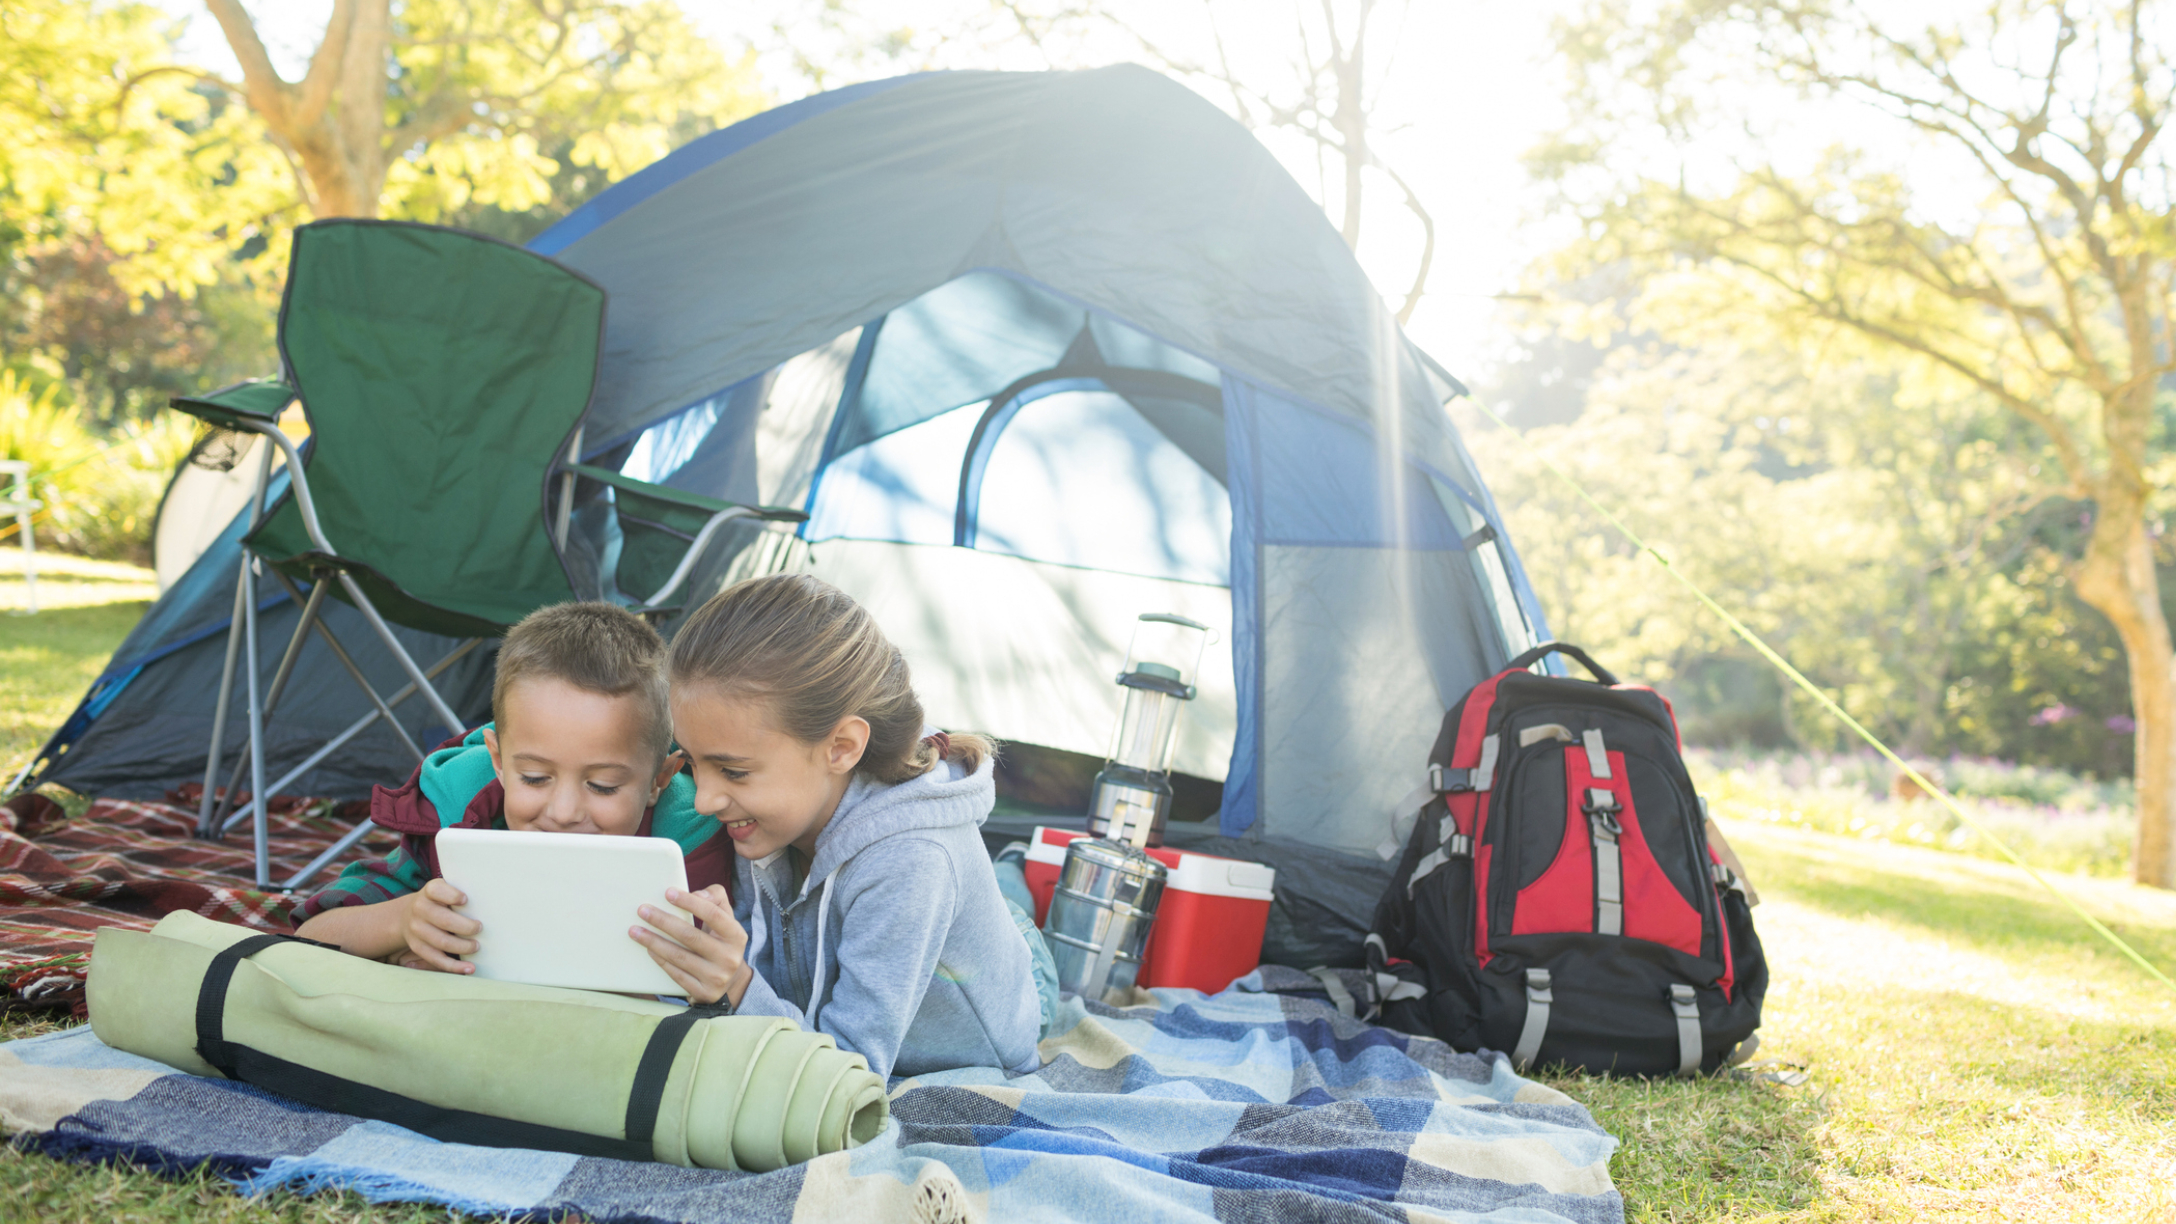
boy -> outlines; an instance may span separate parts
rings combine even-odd
[[[612,604],[570,603],[539,609],[509,631],[499,651],[492,697],[493,722],[433,751],[401,789],[374,788],[371,821],[401,835],[401,845],[382,861],[352,863],[335,882],[297,907],[300,936],[338,945],[352,954],[449,972],[474,972],[459,956],[475,950],[477,923],[456,911],[466,898],[439,875],[433,842],[439,829],[453,827],[669,837],[683,848],[691,893],[729,881],[733,854],[716,821],[695,811],[693,786],[672,750],[662,639],[642,618]]]

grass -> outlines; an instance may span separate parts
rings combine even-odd
[[[1968,857],[1752,822],[1725,826],[1765,899],[1756,914],[1772,968],[1760,1053],[1804,1065],[1813,1079],[1797,1089],[1756,1082],[1622,1082],[1563,1076],[1549,1081],[1583,1103],[1623,1142],[1612,1168],[1632,1221],[1960,1219],[2159,1221],[2176,1217],[2176,994],[2150,981],[2017,872]],[[2058,884],[2163,968],[2176,967],[2176,897],[2113,881],[2066,876]]]
[[[10,781],[72,710],[155,595],[154,575],[141,567],[44,552],[37,553],[39,613],[26,615],[20,549],[0,546],[0,768],[0,786]]]
[[[1611,1168],[1633,1221],[2081,1220],[2160,1221],[2176,1218],[2176,993],[2155,985],[2016,871],[1966,855],[1763,817],[1764,811],[1832,810],[1846,799],[1818,778],[1800,794],[1788,776],[1745,773],[1719,813],[1765,900],[1756,914],[1772,968],[1760,1053],[1804,1065],[1812,1080],[1798,1089],[1742,1080],[1636,1082],[1560,1077],[1548,1081],[1586,1105],[1621,1144]],[[408,1222],[449,1218],[444,1209],[373,1205],[351,1193],[245,1199],[202,1170],[179,1182],[129,1168],[75,1166],[0,1146],[0,1220]],[[144,605],[87,603],[27,617],[0,615],[0,752],[19,765],[74,703]],[[2073,874],[2056,882],[2165,969],[2176,972],[2176,896]],[[51,1018],[17,1015],[0,1020],[0,1039],[28,1036],[57,1026]],[[83,575],[81,598],[130,591],[125,582]]]

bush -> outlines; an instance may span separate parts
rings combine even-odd
[[[1695,780],[1719,815],[1855,837],[1938,848],[1999,860],[2001,853],[1935,799],[1909,795],[1914,787],[1899,784],[1897,769],[1872,751],[1836,754],[1689,749],[1686,755]],[[2128,780],[2103,781],[2062,771],[1958,756],[1940,764],[1915,762],[1914,767],[1951,791],[1966,810],[1997,833],[2023,860],[2037,868],[2120,878],[2128,872],[2135,821],[2134,789]]]
[[[32,496],[46,503],[32,520],[39,546],[100,558],[149,564],[154,523],[159,502],[174,469],[187,455],[197,433],[193,421],[176,413],[162,413],[148,422],[131,422],[109,432],[87,426],[79,409],[62,403],[58,383],[37,392],[14,370],[0,370],[0,458],[29,461]],[[6,543],[15,543],[12,520],[4,524]]]

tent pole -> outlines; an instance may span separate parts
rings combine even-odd
[[[406,739],[397,722],[393,720],[390,706],[399,704],[415,693],[415,685],[409,684],[396,692],[388,701],[378,702],[378,708],[362,717],[276,781],[269,786],[272,793],[277,793],[302,776],[381,718],[386,719],[392,727]],[[469,639],[440,659],[426,673],[434,677],[479,646],[484,639]],[[241,812],[229,816],[220,831],[222,836],[241,818]],[[375,701],[377,695],[367,687]]]
[[[238,571],[235,595],[222,674],[215,711],[198,816],[198,837],[213,837],[216,774],[218,762],[223,752],[226,724],[241,637],[241,626],[246,589],[242,573]],[[244,549],[239,570],[246,570],[249,554]]]

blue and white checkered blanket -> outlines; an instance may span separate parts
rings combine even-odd
[[[1065,997],[1039,1072],[1015,1078],[993,1070],[966,1070],[894,1081],[891,1124],[868,1145],[762,1176],[437,1142],[397,1127],[312,1109],[244,1085],[189,1076],[104,1046],[86,1027],[0,1045],[0,1122],[28,1148],[72,1160],[121,1160],[177,1172],[208,1164],[246,1192],[347,1187],[375,1200],[437,1203],[481,1215],[578,1214],[595,1221],[982,1220],[1331,1220],[1622,1221],[1622,1203],[1607,1174],[1615,1141],[1567,1096],[1516,1076],[1500,1054],[1470,1055],[1339,1016],[1305,975],[1272,967],[1215,996],[1167,989],[1139,995],[1143,1005],[1116,1009]]]

